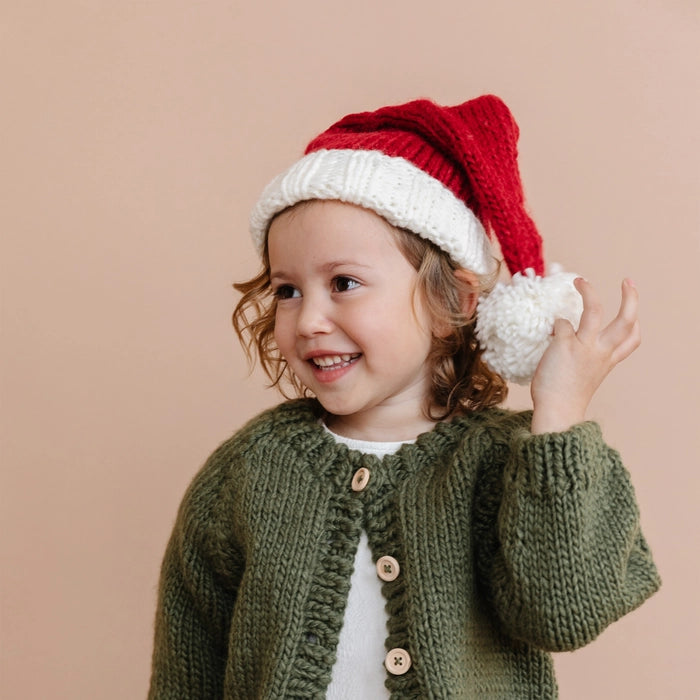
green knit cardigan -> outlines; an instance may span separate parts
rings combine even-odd
[[[386,676],[392,698],[544,699],[558,696],[549,651],[571,650],[590,642],[609,624],[642,603],[661,583],[639,526],[638,511],[629,477],[617,453],[603,443],[597,424],[584,422],[563,433],[533,436],[528,430],[531,414],[491,409],[443,423],[381,460],[337,444],[319,423],[319,406],[313,401],[298,399],[264,413],[219,447],[194,479],[183,499],[162,567],[149,698],[166,699],[323,698],[331,677],[360,531],[366,530],[374,559],[390,554],[401,564],[398,579],[382,584],[389,614],[387,648],[407,649],[414,664],[404,676]],[[370,480],[364,491],[352,491],[352,476],[361,465],[370,470]]]

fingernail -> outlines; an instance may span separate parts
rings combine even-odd
[[[626,278],[625,281],[628,285],[634,288],[636,288],[636,284],[634,282],[631,278]]]

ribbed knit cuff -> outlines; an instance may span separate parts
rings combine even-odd
[[[599,424],[588,421],[576,425],[565,432],[539,434],[535,435],[526,430],[521,430],[514,435],[513,456],[506,473],[506,484],[512,482],[513,486],[533,492],[545,492],[549,493],[589,488],[592,482],[602,475],[605,469],[606,454],[610,448],[604,442]]]

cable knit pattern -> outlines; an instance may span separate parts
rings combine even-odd
[[[153,699],[323,698],[331,676],[356,548],[364,527],[374,559],[391,554],[401,565],[400,577],[382,585],[390,618],[386,647],[408,650],[413,663],[406,675],[386,677],[393,698],[554,698],[557,692],[548,650],[574,649],[590,641],[612,622],[641,603],[659,587],[659,578],[642,534],[631,484],[617,453],[603,443],[598,426],[586,422],[565,433],[533,436],[528,430],[530,414],[493,409],[444,423],[382,460],[335,443],[318,423],[318,405],[310,400],[288,402],[259,416],[217,449],[193,481],[182,502],[162,567],[150,694]],[[371,470],[366,490],[354,493],[349,484],[360,465]]]

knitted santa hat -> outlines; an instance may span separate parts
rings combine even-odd
[[[338,200],[371,209],[395,226],[407,229],[441,247],[459,266],[478,274],[486,274],[495,268],[489,236],[495,236],[512,277],[509,284],[500,283],[478,303],[476,331],[485,362],[508,381],[528,383],[550,339],[555,318],[568,318],[576,327],[582,311],[582,300],[572,284],[576,276],[553,268],[545,277],[541,237],[526,210],[517,161],[518,127],[506,105],[498,97],[486,95],[453,107],[443,107],[424,99],[345,117],[310,142],[303,157],[268,185],[251,213],[250,230],[257,248],[262,251],[272,217],[286,208],[308,199]]]

